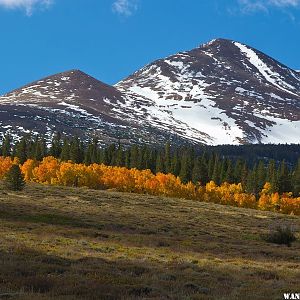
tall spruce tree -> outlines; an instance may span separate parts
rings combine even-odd
[[[229,183],[233,183],[234,181],[234,170],[233,168],[232,161],[228,159],[227,162],[227,169],[225,175],[224,181]]]
[[[293,187],[293,194],[295,197],[299,197],[300,195],[300,159],[299,159],[297,164],[293,173],[292,179]]]
[[[246,191],[247,187],[248,173],[248,169],[247,164],[245,161],[242,168],[241,176],[241,180],[237,182],[241,182],[243,190]]]
[[[176,149],[173,154],[173,157],[171,159],[171,173],[175,175],[175,176],[179,176],[180,170],[180,161],[179,156],[178,149]]]
[[[67,139],[64,139],[62,147],[60,153],[60,158],[62,161],[66,161],[70,160],[70,145]]]
[[[171,171],[171,147],[169,142],[165,145],[164,154],[164,168],[166,173],[170,173]]]
[[[280,194],[284,193],[285,192],[291,192],[292,189],[291,184],[291,179],[288,167],[287,166],[285,161],[284,159],[281,163],[278,174],[278,190]]]
[[[61,135],[58,131],[53,137],[51,142],[51,146],[50,149],[49,154],[54,157],[59,158],[61,153]]]
[[[10,190],[15,191],[20,191],[24,189],[25,183],[24,176],[21,171],[19,165],[14,164],[10,169],[5,176],[4,181],[5,187]]]
[[[187,151],[185,151],[182,156],[180,166],[180,171],[179,176],[182,182],[185,183],[191,181],[192,165],[191,160],[191,156],[189,152]]]
[[[266,170],[265,165],[263,161],[259,161],[257,169],[257,179],[258,189],[261,190],[262,190],[263,187],[266,182]]]
[[[159,173],[165,173],[164,164],[163,157],[161,153],[158,153],[156,163],[156,171],[154,172]]]
[[[20,141],[17,143],[16,148],[16,152],[15,156],[19,158],[20,163],[22,164],[26,161],[28,157],[27,152],[27,137],[22,137]]]
[[[195,184],[199,183],[201,181],[202,177],[202,166],[201,159],[200,157],[196,157],[194,161],[192,173],[192,182]]]
[[[11,144],[12,140],[10,136],[10,135],[6,134],[8,135],[5,135],[4,139],[2,144],[1,151],[2,156],[7,157],[11,156],[11,147],[12,149]]]

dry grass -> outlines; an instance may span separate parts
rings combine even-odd
[[[0,191],[0,299],[183,299],[282,299],[283,292],[290,291],[299,292],[300,272],[300,250],[299,233],[297,233],[298,240],[290,247],[266,243],[260,236],[278,225],[290,226],[298,231],[300,223],[300,217],[216,205],[187,200],[119,193],[112,191],[101,191],[43,186],[34,184],[26,187],[23,192],[16,193]]]

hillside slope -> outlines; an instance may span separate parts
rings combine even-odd
[[[260,239],[260,235],[279,224],[290,225],[299,229],[300,221],[299,217],[216,205],[185,200],[120,193],[112,191],[99,191],[35,185],[29,185],[24,192],[12,193],[0,192],[0,270],[0,294],[6,294],[14,299],[185,299],[281,299],[284,291],[297,291],[300,275],[300,242],[295,242],[290,248],[266,243]]]

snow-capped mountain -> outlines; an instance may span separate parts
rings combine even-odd
[[[163,143],[170,139],[178,144],[184,142],[216,144],[263,143],[300,143],[300,73],[283,65],[259,51],[240,43],[219,38],[190,51],[180,53],[151,63],[114,86],[109,86],[82,72],[75,70],[58,74],[35,82],[0,97],[0,133],[8,131],[16,136],[26,132],[50,135],[57,130],[67,135],[77,135],[83,137],[98,137],[106,143],[121,138],[124,143]]]
[[[187,137],[197,139],[198,135],[188,130],[198,130],[200,137],[202,132],[208,134],[207,143],[218,144],[255,143],[260,142],[267,143],[272,142],[276,143],[289,142],[298,143],[300,139],[300,74],[290,69],[264,54],[246,45],[237,42],[221,39],[210,42],[188,52],[183,52],[155,62],[143,68],[116,85],[119,90],[134,93],[156,102],[154,106],[149,107],[153,115],[161,115],[162,111],[176,119],[185,123],[189,129],[185,132]]]
[[[131,101],[128,96],[112,86],[107,85],[88,75],[78,70],[73,70],[48,77],[32,83],[0,97],[0,136],[8,133],[17,139],[25,133],[40,134],[50,137],[56,132],[60,132],[66,136],[78,136],[85,139],[96,137],[104,143],[110,143],[121,139],[124,144],[139,143],[164,143],[170,139],[176,139],[182,143],[185,139],[181,140],[167,131],[158,129],[160,125],[154,126],[147,123],[143,118],[147,118],[147,112],[140,113],[138,99],[135,102],[134,109],[126,108],[126,104]]]

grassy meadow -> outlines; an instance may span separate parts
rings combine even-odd
[[[9,192],[0,187],[0,299],[163,299],[283,299],[283,292],[299,292],[300,272],[300,217],[193,201],[136,194],[121,193],[111,190],[103,191],[80,188],[71,188],[28,184],[23,192]],[[291,247],[268,243],[262,239],[261,235],[267,233],[278,225],[288,225],[295,229],[298,239]]]

